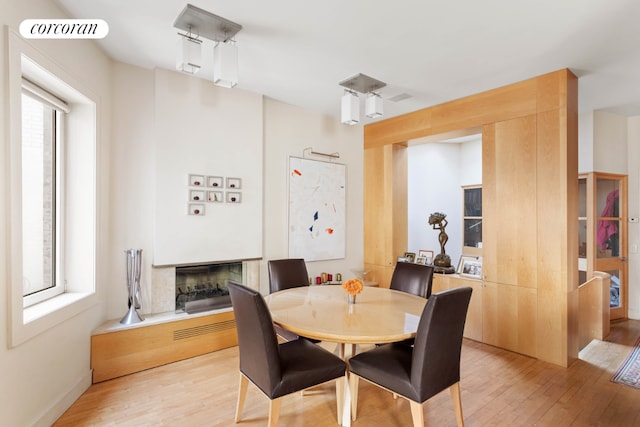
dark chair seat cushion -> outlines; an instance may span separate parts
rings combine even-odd
[[[345,362],[330,352],[304,339],[293,340],[279,345],[281,372],[281,380],[274,388],[272,393],[264,392],[272,399],[282,396],[341,377],[345,374],[346,368]]]
[[[349,359],[350,371],[378,385],[393,391],[398,394],[414,401],[418,401],[414,388],[412,387],[410,374],[411,370],[412,356],[412,347],[401,342],[381,345],[371,350],[359,354]]]

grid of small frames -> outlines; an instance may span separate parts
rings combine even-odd
[[[225,203],[232,204],[242,203],[242,182],[241,178],[235,177],[211,176],[198,174],[188,174],[188,214],[191,215],[201,216],[205,215],[205,208],[207,204]]]

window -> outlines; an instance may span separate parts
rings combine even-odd
[[[10,223],[9,228],[10,263],[11,267],[7,301],[9,332],[7,336],[8,348],[15,347],[96,305],[98,301],[96,290],[97,224],[97,159],[99,115],[98,96],[13,31],[9,30],[8,68],[9,104],[9,199]]]
[[[478,186],[468,186],[463,188],[463,254],[469,255],[482,256],[482,187]]]
[[[62,265],[59,258],[62,254],[62,220],[64,216],[62,210],[63,184],[62,153],[64,145],[63,136],[64,113],[68,111],[65,102],[27,80],[23,80],[22,107],[21,179],[22,185],[22,264],[24,305],[29,306],[64,292]]]

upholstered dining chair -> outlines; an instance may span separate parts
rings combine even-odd
[[[434,267],[425,265],[405,262],[398,262],[394,269],[390,284],[390,288],[426,298],[431,295]]]
[[[298,258],[293,258],[289,259],[269,260],[268,265],[270,293],[276,292],[281,290],[309,285],[309,277],[304,259]]]
[[[359,377],[409,400],[414,427],[424,426],[424,418],[423,405],[428,399],[446,389],[450,390],[458,426],[464,426],[460,393],[460,361],[463,332],[472,289],[468,287],[451,289],[431,295],[423,311],[419,322],[414,346],[398,343],[385,344],[352,357],[349,361],[350,373],[350,389],[352,396],[352,419],[356,420]]]
[[[269,281],[270,293],[292,288],[305,286],[309,286],[309,277],[304,259],[298,258],[269,260],[268,265]],[[293,333],[275,325],[276,334],[286,341],[291,341],[300,338],[297,334]],[[310,340],[313,342],[319,342],[315,340]]]
[[[249,381],[258,387],[270,400],[268,426],[277,426],[282,397],[295,392],[331,381],[336,379],[336,397],[338,423],[342,414],[342,403],[346,365],[344,361],[330,352],[306,340],[301,339],[278,344],[270,313],[264,299],[260,293],[242,285],[229,281],[228,286],[235,318],[238,337],[240,366],[240,379],[235,421],[239,422],[244,404]]]

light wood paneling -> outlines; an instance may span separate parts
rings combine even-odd
[[[395,144],[365,150],[364,154],[365,162],[364,172],[366,184],[364,194],[364,210],[365,214],[364,229],[364,254],[365,264],[368,271],[367,279],[378,282],[380,287],[389,287],[390,280],[398,256],[407,251],[408,237],[407,233],[408,219],[406,214],[407,198],[407,181],[408,177],[406,144]]]
[[[483,325],[483,281],[461,277],[457,274],[434,274],[432,289],[432,294],[449,289],[461,287],[471,287],[473,291],[469,305],[467,315],[463,337],[478,341],[483,341],[482,331]]]
[[[91,337],[91,363],[94,383],[169,363],[237,345],[237,335],[233,312],[221,313],[187,319],[96,334]]]
[[[531,115],[497,123],[495,127],[495,158],[493,162],[495,174],[495,204],[498,208],[497,221],[490,223],[498,227],[498,230],[488,232],[496,238],[497,252],[497,282],[506,284],[536,288],[537,251],[536,176],[536,117]]]
[[[577,356],[578,347],[577,318],[577,229],[574,224],[577,217],[577,79],[570,71],[564,69],[528,80],[365,126],[365,152],[384,152],[383,148],[415,138],[457,131],[461,129],[483,127],[483,270],[485,285],[483,292],[483,339],[564,366]],[[406,234],[392,222],[407,208],[394,206],[392,215],[384,217],[365,209],[365,233],[384,233],[385,237],[377,242],[387,245],[387,254],[398,252],[399,233]],[[396,191],[398,184],[394,175],[382,173],[383,185],[379,184],[379,176],[371,180],[377,190]],[[365,264],[378,265],[368,253],[365,247]],[[370,183],[365,176],[365,195],[371,191]],[[394,200],[390,193],[382,199]]]
[[[603,340],[609,335],[610,327],[609,314],[610,306],[609,301],[610,275],[606,273],[596,272],[593,278],[579,286],[579,346],[580,350],[587,346],[594,339]]]

